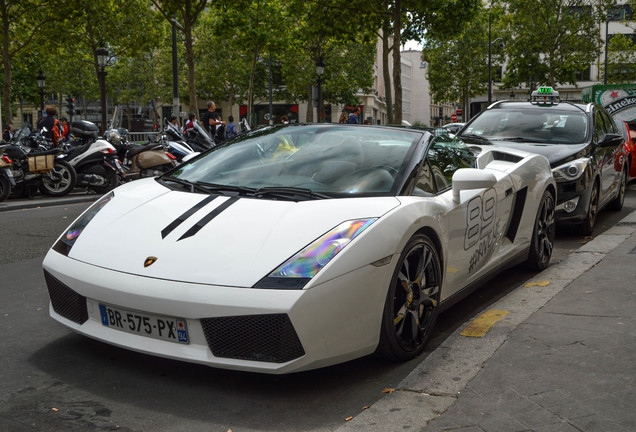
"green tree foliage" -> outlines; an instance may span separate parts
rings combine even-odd
[[[196,78],[193,33],[195,24],[200,15],[208,5],[208,0],[151,0],[153,4],[162,16],[169,22],[176,21],[174,25],[184,36],[184,43],[186,54],[186,63],[188,90],[190,110],[196,111],[197,103]],[[216,8],[219,2],[214,2]]]
[[[2,28],[0,32],[0,44],[2,67],[3,71],[2,78],[3,85],[2,100],[2,116],[7,122],[13,118],[11,103],[16,100],[12,95],[12,84],[14,80],[12,76],[12,64],[26,65],[28,61],[24,61],[29,54],[28,50],[34,46],[43,43],[47,36],[51,36],[56,16],[50,12],[60,6],[57,1],[45,2],[39,2],[32,0],[11,1],[7,0],[0,0],[0,20]],[[36,80],[37,70],[30,75],[24,71],[17,76],[16,85],[21,88],[20,97],[31,96],[38,93]]]
[[[469,99],[487,90],[488,74],[488,64],[487,60],[488,50],[488,10],[480,9],[470,22],[463,26],[457,34],[449,38],[431,38],[426,40],[423,46],[423,58],[427,63],[427,74],[433,99],[437,103],[460,101],[466,113]]]
[[[636,44],[633,39],[621,34],[616,34],[609,40],[608,49],[607,80],[608,83],[631,83],[636,82]]]
[[[604,15],[607,7],[596,2],[584,2],[580,0],[502,0],[501,3],[507,12],[500,23],[505,27],[506,51],[508,62],[503,86],[513,88],[525,82],[530,88],[533,84],[542,84],[556,86],[560,83],[576,84],[576,72],[585,69],[597,59],[601,51],[601,41],[598,23],[599,17]]]
[[[199,43],[195,44],[194,51],[197,62],[196,76],[198,95],[208,100],[220,101],[227,100],[231,108],[236,103],[245,103],[249,88],[251,64],[251,54],[243,43],[241,39],[221,32],[217,33],[217,29],[223,28],[224,21],[222,14],[227,12],[227,9],[215,10],[211,9],[202,14],[199,24],[195,29],[194,36]],[[264,84],[263,76],[265,72],[264,66],[261,62],[258,72],[260,78],[258,82],[261,88]]]

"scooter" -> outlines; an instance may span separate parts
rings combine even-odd
[[[67,152],[59,158],[67,161],[75,170],[77,174],[77,182],[76,187],[89,189],[101,194],[106,193],[118,186],[119,182],[119,173],[123,171],[123,167],[117,157],[116,148],[104,139],[96,139],[98,131],[97,126],[89,121],[82,120],[71,123],[71,133],[76,139],[70,142],[61,144]]]
[[[152,177],[160,175],[177,165],[176,157],[170,153],[162,142],[148,143],[144,145],[140,145],[130,144],[127,140],[127,129],[120,128],[107,131],[105,135],[109,143],[113,145],[117,152],[122,163],[122,168],[119,174],[121,181],[128,181],[145,177]]]
[[[32,197],[38,188],[42,194],[52,196],[64,196],[72,191],[76,182],[76,172],[70,164],[57,158],[62,150],[58,148],[46,150],[34,149],[20,141],[10,144],[0,145],[0,158],[2,162],[0,170],[5,173],[0,177],[8,179],[11,188],[8,193],[12,195]],[[7,193],[3,186],[2,194]]]

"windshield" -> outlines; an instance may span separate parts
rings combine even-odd
[[[227,190],[240,191],[255,191],[265,188],[288,188],[301,189],[325,196],[354,195],[389,195],[407,164],[413,148],[422,136],[422,132],[361,126],[335,125],[328,126],[306,125],[290,125],[265,128],[243,134],[197,159],[183,165],[170,175],[193,185],[192,189],[214,186],[215,190],[223,190],[218,186],[226,186]]]
[[[465,128],[461,135],[474,135],[493,141],[511,141],[553,144],[578,144],[586,142],[588,131],[588,123],[586,113],[552,109],[554,108],[540,109],[492,109],[484,112]]]

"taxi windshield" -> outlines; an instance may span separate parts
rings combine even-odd
[[[586,115],[582,112],[565,111],[554,108],[539,108],[534,107],[526,109],[492,109],[484,112],[477,118],[463,131],[462,135],[476,135],[491,141],[503,141],[526,142],[553,144],[578,144],[586,142],[588,131],[588,121]]]

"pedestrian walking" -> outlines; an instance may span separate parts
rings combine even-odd
[[[360,108],[358,107],[357,106],[353,113],[350,114],[349,117],[348,123],[351,124],[358,124],[359,122],[358,116],[360,113]]]

